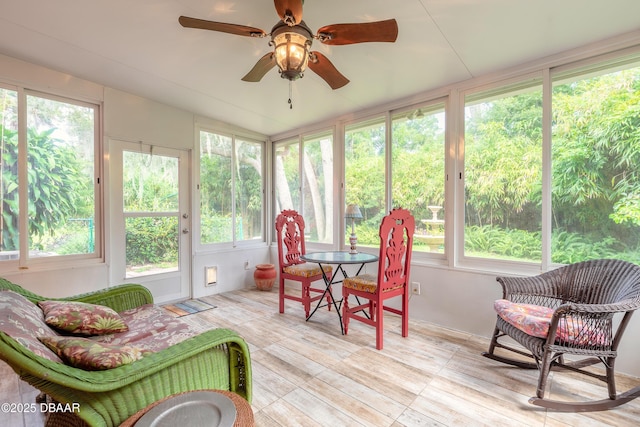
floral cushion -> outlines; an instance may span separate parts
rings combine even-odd
[[[321,269],[319,264],[313,263],[302,263],[300,264],[295,264],[288,266],[283,269],[284,272],[289,274],[306,278],[317,275],[322,274],[322,269],[328,276],[332,271],[332,266],[323,264]]]
[[[26,348],[37,355],[62,364],[62,360],[37,339],[38,336],[57,337],[57,333],[45,323],[43,313],[36,305],[21,295],[12,291],[6,290],[0,292],[0,330],[17,341]]]
[[[529,304],[521,304],[512,302],[504,299],[494,301],[494,308],[500,317],[508,323],[529,335],[545,339],[548,335],[552,316],[555,310],[547,307]],[[602,331],[586,328],[584,328],[584,322],[580,319],[573,318],[569,316],[560,319],[556,333],[556,342],[567,342],[576,345],[607,345],[610,341]]]
[[[131,363],[142,358],[145,352],[138,348],[130,346],[122,346],[99,343],[83,337],[62,337],[39,337],[40,341],[53,351],[68,364],[75,367],[86,370],[105,370]]]
[[[52,327],[67,333],[87,336],[94,335],[108,334],[127,331],[128,327],[121,317],[115,311],[108,307],[87,303],[71,301],[41,301],[39,304],[44,313],[46,323]]]
[[[377,276],[370,274],[364,274],[353,277],[345,278],[343,281],[343,287],[352,289],[371,293],[375,293],[377,289]]]
[[[129,331],[105,335],[88,337],[93,341],[108,344],[134,346],[143,350],[156,352],[178,343],[201,333],[203,329],[192,325],[183,319],[174,317],[161,307],[148,304],[119,313],[129,327]]]

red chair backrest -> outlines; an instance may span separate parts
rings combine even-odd
[[[300,256],[306,253],[305,247],[304,232],[305,225],[303,217],[294,210],[283,210],[276,218],[275,227],[277,236],[279,262],[281,268],[291,265],[305,262],[300,260]]]
[[[411,261],[413,238],[415,227],[415,219],[408,210],[401,208],[395,208],[388,215],[384,217],[380,227],[380,246],[378,280],[378,293],[383,292],[387,289],[392,289],[407,285],[409,280]]]

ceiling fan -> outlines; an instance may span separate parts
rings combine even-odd
[[[302,19],[303,0],[274,0],[275,8],[280,20],[272,29],[270,35],[258,28],[248,26],[217,22],[183,16],[179,16],[179,23],[184,27],[218,31],[236,35],[261,38],[271,36],[269,44],[274,50],[264,55],[241,80],[249,82],[259,82],[268,71],[277,65],[282,78],[292,81],[302,77],[307,66],[322,78],[334,90],[342,87],[349,82],[321,52],[309,51],[314,38],[327,45],[342,45],[369,42],[396,42],[398,27],[395,19],[363,23],[349,23],[328,25],[319,29],[315,35]]]

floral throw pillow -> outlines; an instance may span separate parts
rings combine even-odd
[[[64,362],[74,367],[86,370],[103,370],[115,368],[135,361],[141,359],[144,355],[149,353],[135,347],[114,345],[99,343],[83,337],[38,337],[39,340],[58,355]]]
[[[88,336],[93,335],[101,335],[127,331],[128,327],[120,315],[110,308],[104,306],[80,302],[70,301],[50,301],[42,301],[38,303],[44,312],[45,322],[50,326],[58,330],[73,334]]]

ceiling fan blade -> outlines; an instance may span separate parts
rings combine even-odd
[[[319,29],[316,37],[323,43],[329,45],[342,45],[369,42],[395,42],[398,34],[398,27],[395,19],[365,23],[336,24],[325,26]]]
[[[243,81],[252,82],[259,82],[265,74],[269,71],[276,65],[275,56],[273,52],[269,52],[262,57],[254,66],[249,73],[246,74],[242,79]]]
[[[338,89],[349,83],[349,80],[339,72],[331,62],[322,53],[314,51],[310,53],[310,58],[308,63],[308,67],[326,81],[333,90]]]
[[[275,7],[278,15],[282,21],[291,26],[299,24],[302,20],[303,8],[303,0],[274,0]]]
[[[179,22],[183,27],[201,29],[223,32],[236,35],[255,37],[264,37],[267,35],[262,29],[247,26],[225,23],[211,21],[183,16],[179,16]]]

